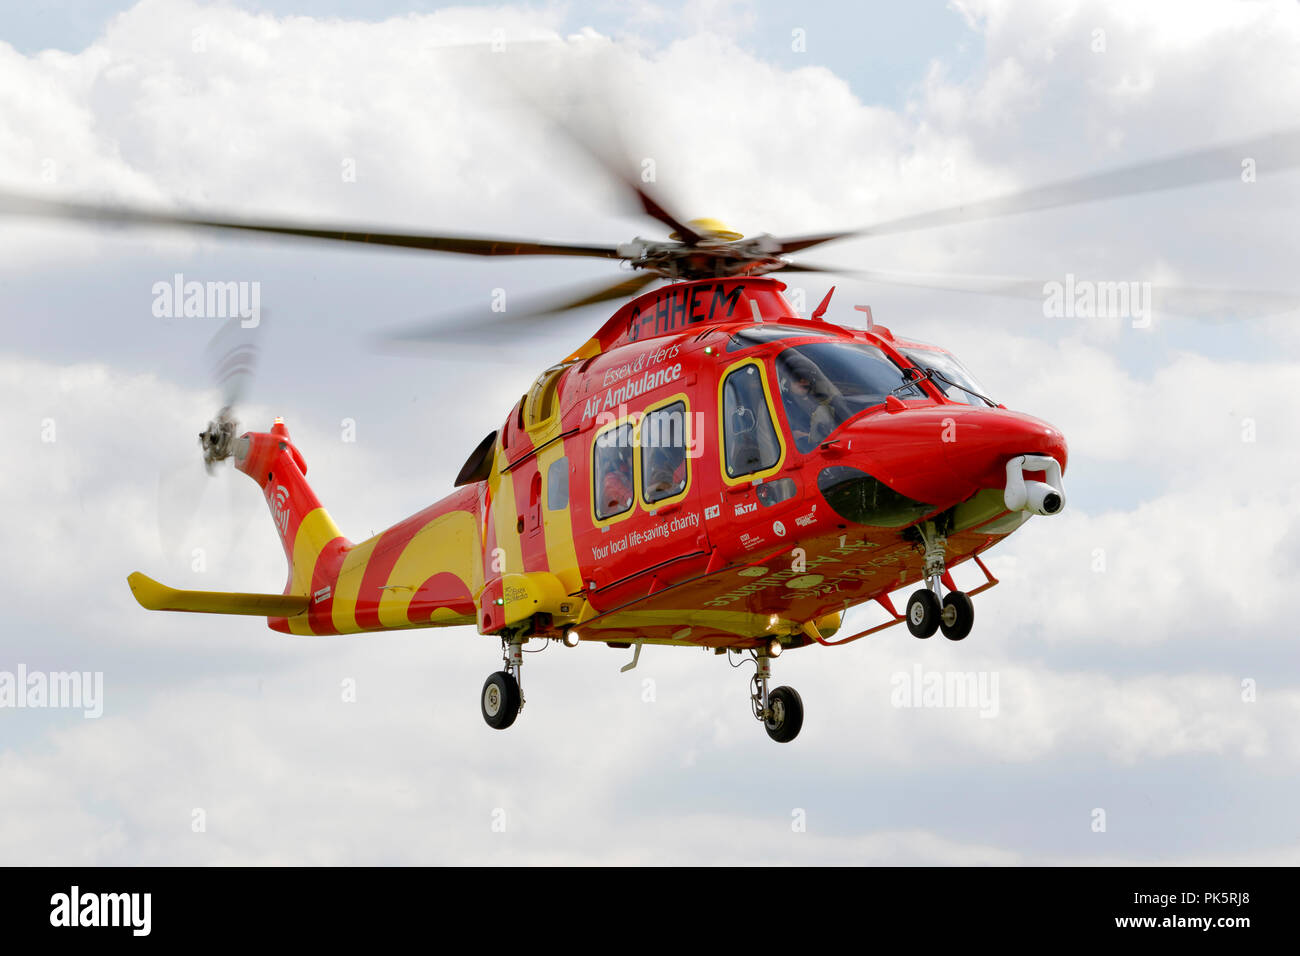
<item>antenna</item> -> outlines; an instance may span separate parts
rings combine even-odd
[[[858,305],[853,308],[858,311],[864,312],[866,315],[866,327],[868,331],[874,328],[874,323],[871,308],[869,305]]]
[[[832,285],[821,302],[810,316],[810,321],[822,321],[829,304],[836,287]]]

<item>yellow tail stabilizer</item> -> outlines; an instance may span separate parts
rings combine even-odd
[[[128,575],[128,583],[138,603],[145,609],[205,613],[246,615],[265,617],[290,617],[307,611],[310,598],[304,595],[265,594],[190,590],[180,590],[168,587],[139,572]]]

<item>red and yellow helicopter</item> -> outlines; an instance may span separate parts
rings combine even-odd
[[[772,271],[844,272],[791,262],[786,256],[832,240],[926,228],[1232,177],[1240,155],[1273,156],[1281,166],[1300,162],[1300,135],[1291,132],[848,232],[790,238],[744,237],[713,220],[682,221],[643,183],[618,176],[645,212],[673,230],[668,241],[638,238],[620,245],[578,245],[487,237],[419,235],[104,207],[14,195],[0,196],[0,211],[61,219],[223,230],[486,256],[553,255],[617,259],[636,270],[631,278],[547,310],[546,314],[633,295],[589,340],[543,373],[467,458],[450,495],[377,535],[355,544],[343,535],[308,485],[306,460],[280,419],[266,432],[240,432],[228,403],[199,436],[208,467],[228,459],[262,488],[290,567],[282,595],[175,590],[137,572],[128,581],[140,605],[155,610],[265,616],[272,629],[294,635],[335,635],[425,627],[474,627],[502,644],[504,667],[487,678],[480,697],[482,716],[493,729],[511,726],[522,707],[522,650],[533,639],[639,648],[648,643],[748,653],[757,665],[750,692],[753,712],[774,741],[794,740],[804,722],[801,696],[791,687],[770,688],[772,661],[788,649],[845,644],[900,622],[916,637],[966,638],[974,623],[972,596],[997,583],[980,556],[1031,518],[1061,513],[1067,441],[1052,425],[997,403],[950,352],[871,324],[854,329],[825,320],[834,287],[807,318],[797,314]],[[844,612],[870,601],[888,612],[885,624],[839,636]],[[957,589],[950,569],[970,560],[985,577],[970,593]],[[870,280],[916,284],[916,277],[860,272]],[[917,584],[901,614],[888,595]],[[961,280],[926,277],[932,288],[965,288]]]

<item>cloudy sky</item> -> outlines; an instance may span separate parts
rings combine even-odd
[[[578,345],[611,310],[591,309],[534,335],[404,354],[374,350],[374,335],[427,319],[486,324],[494,288],[520,307],[553,287],[613,280],[609,263],[460,261],[416,254],[7,221],[0,227],[0,420],[4,434],[1,670],[102,672],[102,717],[70,709],[0,708],[0,859],[13,863],[1300,863],[1300,678],[1291,605],[1300,559],[1299,316],[1157,315],[1148,329],[1121,318],[1045,318],[1043,303],[840,281],[829,318],[851,325],[860,303],[901,334],[949,346],[1001,402],[1057,424],[1071,443],[1067,513],[1034,521],[990,554],[1001,585],[978,598],[976,631],[962,644],[914,641],[901,627],[841,649],[805,649],[777,661],[776,678],[801,690],[808,718],[795,744],[773,744],[748,713],[748,673],[690,649],[648,648],[634,672],[618,673],[630,652],[555,646],[525,661],[527,708],[509,732],[488,730],[478,712],[478,688],[500,661],[497,642],[462,629],[334,639],[286,639],[255,619],[149,614],[133,603],[124,578],[137,569],[181,587],[278,591],[284,560],[260,495],[242,475],[203,476],[193,438],[220,403],[202,356],[216,321],[155,316],[152,285],[174,277],[260,283],[263,367],[240,418],[254,428],[282,415],[311,467],[310,480],[346,535],[357,541],[444,495],[463,460],[543,367]],[[1300,101],[1300,10],[1294,2],[1000,2],[873,4],[849,15],[819,3],[562,4],[488,7],[285,0],[231,4],[152,0],[113,9],[87,2],[22,4],[0,13],[0,190],[404,227],[594,241],[663,236],[655,223],[628,215],[600,171],[504,94],[490,42],[544,52],[531,92],[555,102],[591,49],[601,50],[623,135],[689,216],[715,216],[745,232],[797,233],[864,224],[1287,128]],[[1295,217],[1300,177],[1247,156],[1259,175],[1091,206],[828,246],[816,262],[847,267],[1297,291]],[[901,707],[897,689],[920,673],[975,674],[997,690],[996,707]],[[192,493],[199,515],[181,533],[159,521]],[[790,283],[816,302],[830,282],[797,275]]]

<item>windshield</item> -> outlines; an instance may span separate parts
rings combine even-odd
[[[745,327],[734,334],[730,339],[726,348],[727,352],[737,351],[781,339],[802,337],[809,338],[823,334],[814,329],[767,323]]]
[[[994,402],[986,397],[987,393],[958,360],[949,353],[930,349],[907,348],[900,351],[924,372],[931,373],[931,382],[950,400],[971,405],[994,406]]]
[[[925,398],[919,386],[909,385],[902,372],[881,350],[865,344],[841,342],[819,342],[787,348],[776,356],[775,363],[782,402],[798,449],[806,453],[826,439],[833,430],[846,420],[864,409],[884,403],[891,391],[903,398]]]

